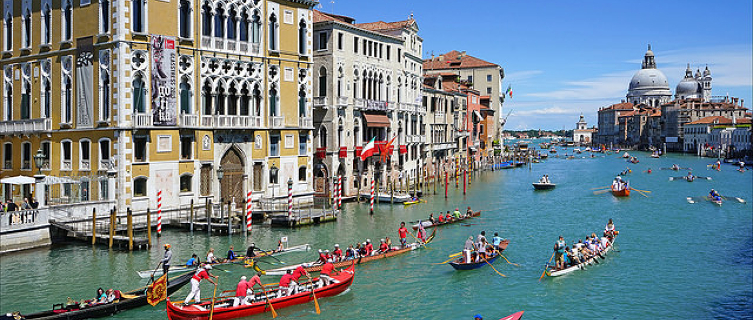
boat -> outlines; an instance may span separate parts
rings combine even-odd
[[[482,211],[477,211],[472,213],[471,212],[471,216],[472,217],[464,216],[459,219],[454,219],[454,217],[452,221],[447,221],[440,223],[439,222],[433,223],[432,222],[427,220],[421,222],[425,229],[441,226],[449,224],[453,224],[471,218],[480,216],[481,212]],[[412,227],[413,230],[418,230],[419,224],[414,224]]]
[[[302,251],[306,251],[310,249],[310,244],[304,244],[286,248],[280,251],[262,251],[252,258],[259,258],[269,256],[280,255],[285,253]],[[157,276],[161,276],[163,273],[162,267],[156,270],[149,270],[137,271],[140,278],[150,278],[152,275]],[[192,271],[196,270],[196,266],[175,265],[170,267],[168,274],[172,273]],[[218,266],[236,263],[240,263],[247,259],[243,256],[239,256],[238,258],[228,261],[210,264],[214,266]]]
[[[104,317],[110,316],[119,312],[147,305],[146,286],[141,288],[127,292],[121,294],[121,298],[111,303],[93,305],[82,308],[77,304],[65,306],[64,304],[54,304],[51,310],[27,314],[17,314],[18,317],[12,314],[8,319],[40,319],[44,320],[63,319],[84,319]],[[188,272],[169,279],[167,287],[167,295],[174,293],[190,281],[194,272]],[[1,315],[0,319],[5,319]]]
[[[558,270],[554,270],[554,266],[547,264],[546,269],[546,275],[552,277],[556,277],[564,275],[579,270],[585,270],[585,266],[590,265],[595,263],[599,263],[597,259],[605,260],[606,254],[612,249],[614,241],[614,237],[608,244],[605,249],[600,252],[600,253],[593,256],[577,265],[570,266],[564,269]],[[615,238],[617,234],[618,236],[618,232],[615,232]]]
[[[575,152],[573,153],[580,154],[583,152],[578,148],[575,148],[573,151]]]
[[[524,311],[520,311],[511,315],[504,317],[498,320],[517,320],[521,319],[524,313]]]
[[[436,234],[436,227],[427,238],[426,242],[422,244],[417,242],[409,244],[404,248],[393,247],[393,249],[384,253],[374,254],[370,256],[361,257],[351,260],[346,260],[333,263],[336,268],[341,268],[347,266],[355,261],[355,264],[361,264],[376,260],[378,260],[391,257],[405,253],[418,249],[432,241]],[[275,269],[265,270],[261,270],[254,264],[246,266],[249,267],[254,267],[256,270],[268,275],[283,275],[289,270],[293,270],[302,265],[307,272],[320,272],[323,265],[316,262],[309,262]]]
[[[625,152],[622,156],[622,158],[628,158],[631,156],[627,153],[629,152]]]
[[[540,154],[540,158],[542,159],[546,159],[548,158],[548,154],[544,153],[542,154]]]
[[[414,201],[410,195],[406,194],[399,194],[395,193],[392,197],[389,192],[386,193],[379,193],[379,196],[375,195],[375,202],[392,203],[397,203],[402,204],[402,203]],[[365,193],[367,194],[361,194],[361,197],[368,199],[370,199],[371,194]]]
[[[550,190],[555,188],[556,186],[556,184],[552,183],[543,183],[539,182],[537,183],[532,183],[532,184],[536,191],[537,190]]]
[[[482,260],[477,262],[467,263],[463,262],[463,256],[453,261],[448,263],[456,270],[471,270],[480,268],[488,264],[491,264],[501,255],[499,254],[505,250],[509,244],[509,239],[504,239],[500,244],[498,250],[500,253],[495,253],[486,259],[486,261]]]
[[[555,154],[556,152],[557,154],[557,151],[553,146],[549,151],[549,153]]]
[[[335,296],[345,291],[352,285],[354,277],[354,264],[351,260],[348,269],[343,270],[337,275],[332,276],[333,280],[330,284],[325,286],[318,278],[314,278],[311,282],[303,284],[304,290],[289,296],[279,296],[278,286],[268,285],[269,290],[257,295],[251,304],[233,306],[234,297],[224,297],[217,299],[209,298],[197,304],[184,305],[180,302],[172,302],[168,297],[167,306],[167,317],[172,320],[198,320],[209,319],[224,320],[245,317],[270,311],[272,307],[279,309],[310,302],[315,299]]]
[[[612,195],[616,197],[628,197],[630,194],[630,189],[629,187],[625,187],[625,188],[621,190],[615,189],[615,187],[613,185],[611,188]]]
[[[706,199],[715,204],[721,206],[723,202],[722,198],[720,197],[716,198],[708,197],[710,196],[705,196]]]
[[[421,200],[417,199],[413,201],[404,202],[403,204],[407,206],[408,205],[417,204],[421,202]]]

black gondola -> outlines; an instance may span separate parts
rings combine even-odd
[[[79,309],[78,305],[74,305],[67,307],[60,304],[52,305],[54,309],[25,315],[21,314],[4,314],[0,315],[0,320],[25,319],[41,319],[45,320],[58,319],[74,320],[96,318],[110,316],[118,312],[147,305],[146,286],[126,293],[124,294],[137,297],[132,298],[122,298],[117,302],[95,305]],[[195,272],[191,271],[172,278],[168,281],[167,292],[167,296],[178,290],[190,281]]]

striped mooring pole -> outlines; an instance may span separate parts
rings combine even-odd
[[[374,185],[374,181],[372,178],[371,182],[370,201],[370,213],[373,214],[374,208],[374,192],[375,188]]]
[[[162,226],[162,217],[161,213],[162,213],[161,209],[162,203],[162,190],[159,190],[157,194],[157,207],[158,211],[157,224],[157,236],[159,237],[161,236]]]
[[[292,187],[292,183],[289,183],[288,186],[288,216],[291,217],[292,217],[293,205],[293,198]]]
[[[247,230],[249,233],[252,229],[252,192],[248,190],[247,197],[246,216],[246,220]]]
[[[343,189],[342,184],[342,177],[340,174],[338,177],[338,210],[340,210],[342,206],[342,193]]]

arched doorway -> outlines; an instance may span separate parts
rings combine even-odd
[[[316,197],[329,197],[329,187],[327,182],[328,172],[327,166],[321,163],[314,164],[314,191]]]
[[[244,163],[239,150],[235,147],[231,147],[221,159],[220,164],[224,172],[220,187],[220,195],[224,200],[224,205],[229,201],[235,201],[235,208],[245,208],[245,199],[243,182],[244,170]]]

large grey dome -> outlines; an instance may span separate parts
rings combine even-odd
[[[669,86],[668,81],[666,77],[660,70],[656,69],[640,69],[632,78],[629,86],[629,90],[670,90]]]

